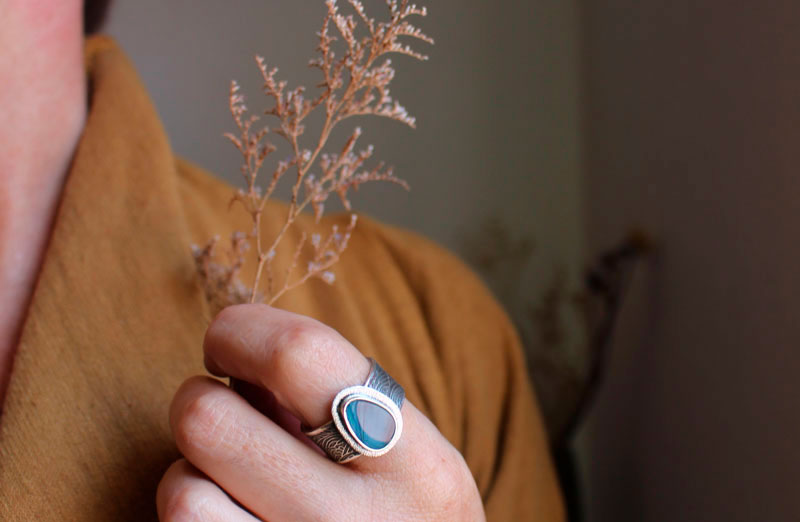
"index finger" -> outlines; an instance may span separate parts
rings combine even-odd
[[[206,365],[210,372],[220,376],[231,376],[268,389],[274,394],[277,401],[308,426],[316,427],[330,419],[330,406],[333,396],[344,387],[362,383],[366,379],[370,366],[368,360],[350,343],[335,330],[312,318],[261,304],[231,306],[219,313],[207,330],[203,345]]]

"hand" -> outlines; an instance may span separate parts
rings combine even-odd
[[[277,522],[352,520],[362,521],[461,520],[485,520],[478,489],[461,455],[408,399],[402,406],[403,432],[395,447],[380,458],[361,457],[344,465],[331,462],[300,430],[300,423],[316,428],[331,419],[330,407],[333,397],[344,387],[363,384],[370,369],[368,360],[336,331],[311,318],[259,304],[233,306],[222,311],[208,328],[204,342],[205,365],[213,375],[234,377],[260,390],[259,410],[220,381],[207,377],[191,377],[178,389],[170,409],[170,424],[179,449],[185,457],[169,467],[158,487],[157,504],[160,521],[251,521],[259,519]]]

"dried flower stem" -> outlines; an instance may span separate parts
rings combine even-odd
[[[356,214],[351,213],[351,220],[342,234],[335,225],[324,241],[317,233],[312,236],[313,254],[303,275],[295,281],[290,280],[307,240],[305,231],[297,245],[281,286],[276,291],[272,263],[278,246],[290,227],[305,208],[311,205],[317,224],[323,214],[326,199],[335,192],[348,212],[352,210],[347,192],[369,181],[388,181],[409,188],[406,182],[394,176],[392,169],[381,162],[369,169],[363,167],[373,154],[372,146],[356,152],[356,145],[362,130],[356,127],[338,154],[323,152],[333,131],[339,123],[352,116],[373,115],[394,119],[414,128],[415,121],[399,103],[390,97],[388,87],[395,75],[390,58],[377,65],[377,61],[385,55],[398,52],[424,61],[428,58],[399,42],[399,38],[408,37],[432,44],[433,40],[406,20],[413,16],[426,16],[426,9],[409,4],[408,0],[384,0],[389,9],[389,21],[380,22],[368,17],[361,0],[347,0],[356,15],[341,15],[336,0],[326,0],[327,12],[319,35],[319,57],[310,61],[309,66],[320,69],[323,77],[319,95],[311,99],[305,98],[305,86],[287,90],[287,82],[275,80],[276,68],[268,68],[264,59],[257,55],[256,62],[263,81],[263,91],[273,104],[263,113],[278,120],[275,127],[253,130],[259,116],[249,115],[239,85],[233,80],[229,94],[229,109],[239,132],[225,134],[243,156],[241,171],[248,189],[236,191],[229,205],[239,202],[250,215],[254,226],[249,234],[236,233],[232,239],[227,264],[220,265],[213,261],[216,237],[204,247],[195,249],[196,263],[210,301],[221,305],[257,301],[273,304],[281,295],[315,276],[333,284],[335,277],[330,270],[345,249],[356,223]],[[296,172],[286,221],[267,248],[261,232],[261,220],[266,203],[285,174],[292,169]],[[267,138],[270,133],[285,140],[291,151],[289,158],[278,162],[263,193],[256,182],[267,157],[277,149]],[[325,120],[313,150],[303,147],[302,140],[305,130],[304,121],[317,107],[325,107]],[[244,262],[247,240],[255,240],[257,268],[250,290],[244,290],[236,277]],[[341,37],[345,51],[340,59],[335,56],[332,44]],[[267,280],[265,296],[259,291],[264,274]],[[339,37],[330,35],[331,24],[338,30]],[[321,172],[318,178],[309,171],[318,167]]]

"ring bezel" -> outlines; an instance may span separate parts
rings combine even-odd
[[[343,389],[335,396],[331,408],[332,417],[338,431],[348,444],[357,452],[362,455],[372,457],[377,457],[389,452],[399,439],[402,432],[403,422],[400,410],[394,401],[384,393],[363,385],[358,385]],[[353,430],[344,411],[347,405],[356,400],[364,400],[380,406],[391,415],[395,423],[395,431],[387,445],[378,450],[370,448],[361,443],[353,434]]]

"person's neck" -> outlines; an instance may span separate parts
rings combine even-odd
[[[83,59],[82,0],[7,0],[0,5],[0,115],[0,268],[0,407],[4,399],[15,351],[49,237],[52,223],[72,156],[85,124],[87,104],[87,89]]]

